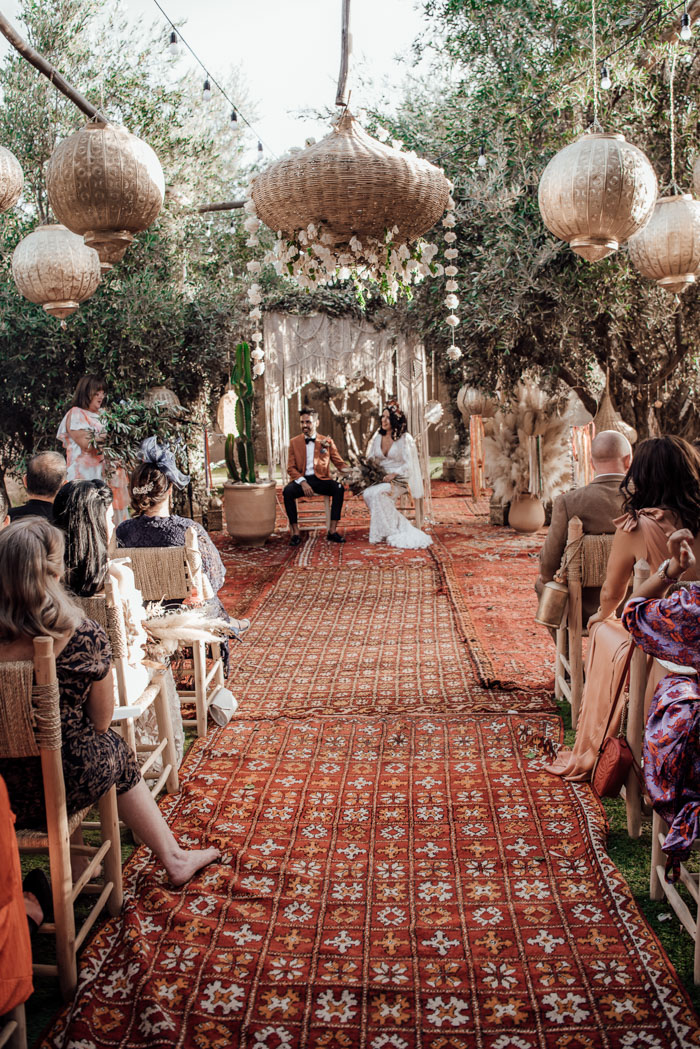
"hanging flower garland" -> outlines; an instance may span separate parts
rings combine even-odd
[[[442,220],[442,224],[447,230],[443,236],[447,246],[443,254],[447,263],[443,270],[448,279],[445,286],[447,293],[444,304],[450,312],[446,318],[446,323],[451,329],[451,344],[445,353],[451,362],[455,362],[461,358],[463,352],[455,343],[455,330],[460,322],[456,312],[460,301],[456,293],[460,289],[457,281],[458,269],[454,263],[459,254],[458,249],[454,246],[458,237],[454,231],[456,220],[454,212],[455,202],[451,195],[448,201],[449,210]],[[450,192],[454,192],[454,187],[450,185]]]
[[[253,280],[247,291],[247,296],[250,306],[249,317],[253,325],[251,340],[254,345],[250,355],[253,362],[252,372],[255,377],[260,377],[265,371],[263,343],[263,333],[261,328],[262,316],[261,306],[262,300],[262,286],[256,281],[262,270],[262,263],[257,260],[252,260],[247,263],[247,270]],[[260,244],[257,233],[261,225],[260,221],[255,215],[254,203],[248,198],[244,206],[244,210],[247,216],[244,222],[244,228],[249,235],[246,241],[246,247],[257,248]]]

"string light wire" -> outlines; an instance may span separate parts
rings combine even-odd
[[[673,8],[665,12],[658,8],[649,13],[641,29],[636,33],[617,47],[606,54],[604,61],[607,65],[609,60],[630,46],[638,39],[645,35],[649,30],[651,21],[655,17],[660,21],[662,17],[668,17],[680,10],[685,8],[686,0],[681,0]],[[510,121],[520,119],[533,109],[540,107],[545,100],[572,86],[589,75],[587,69],[572,77],[547,94],[534,99],[522,109],[513,114],[508,118]],[[469,142],[434,157],[433,163],[438,163],[445,159],[458,154],[471,147],[471,143]],[[598,84],[596,78],[597,72],[594,78],[594,85]]]
[[[276,154],[270,148],[257,130],[244,115],[239,106],[232,101],[228,94],[202,61],[182,33],[181,29],[177,28],[158,0],[152,0],[170,26],[177,34],[178,38],[187,49],[204,72],[206,77],[218,90],[224,98],[241,119],[254,134],[272,156],[276,158]]]

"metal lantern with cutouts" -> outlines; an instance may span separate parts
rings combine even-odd
[[[12,257],[12,272],[15,283],[21,294],[31,302],[42,305],[45,311],[57,318],[62,320],[77,310],[80,304],[91,296],[99,285],[101,274],[100,262],[96,251],[86,245],[82,237],[71,232],[62,225],[44,225],[35,230],[18,243]]]
[[[311,225],[325,227],[335,245],[347,244],[353,236],[384,239],[385,232],[398,226],[395,241],[411,242],[429,230],[444,212],[449,198],[449,183],[442,171],[427,161],[384,144],[368,135],[347,109],[331,132],[319,142],[273,165],[257,177],[251,189],[257,215],[270,229],[290,235]]]
[[[150,146],[124,128],[110,124],[90,123],[58,144],[47,165],[47,192],[54,215],[69,229],[84,236],[85,242],[98,252],[103,270],[107,270],[122,258],[135,234],[148,228],[160,213],[164,197],[164,176],[159,160]]]
[[[23,172],[18,160],[10,150],[0,145],[0,212],[5,212],[15,205],[20,197],[23,188],[24,180]]]
[[[659,198],[649,223],[628,242],[630,261],[641,275],[655,280],[660,287],[672,294],[680,294],[697,281],[700,265],[700,201],[695,201],[690,194],[677,194],[672,196]]]
[[[609,133],[589,133],[558,152],[549,162],[542,175],[539,186],[539,207],[545,225],[556,236],[569,243],[572,250],[590,262],[599,261],[615,251],[646,224],[652,213],[657,194],[657,179],[653,168],[643,152],[625,140],[622,135]]]

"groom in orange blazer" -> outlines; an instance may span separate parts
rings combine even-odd
[[[301,543],[296,504],[296,500],[303,496],[309,497],[315,494],[331,496],[331,520],[327,539],[333,542],[344,543],[345,539],[337,533],[337,526],[340,519],[344,496],[343,485],[330,477],[329,466],[331,461],[340,471],[346,471],[348,467],[340,455],[332,438],[317,433],[318,414],[314,408],[304,408],[299,412],[301,434],[291,439],[288,454],[288,472],[291,480],[283,490],[284,507],[289,520],[291,534],[290,545],[296,546]]]

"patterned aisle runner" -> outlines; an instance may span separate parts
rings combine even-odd
[[[449,594],[444,592],[434,558],[426,551],[410,552],[367,549],[371,558],[383,557],[383,563],[361,560],[362,554],[342,547],[342,566],[314,567],[315,543],[308,543],[309,560],[287,565],[256,610],[247,645],[233,650],[235,691],[240,700],[239,715],[270,718],[282,715],[338,714],[399,712],[416,713],[460,713],[486,711],[552,710],[552,697],[540,691],[503,693],[483,687],[476,678],[471,655]],[[330,543],[330,557],[339,557]]]
[[[604,818],[588,789],[553,779],[542,771],[544,738],[558,738],[560,722],[552,716],[396,716],[238,721],[197,742],[187,759],[183,790],[162,805],[177,834],[187,843],[218,842],[225,856],[182,889],[170,889],[160,866],[141,848],[127,867],[125,914],[104,926],[83,954],[78,995],[43,1045],[68,1049],[159,1049],[166,1046],[232,1049],[676,1049],[700,1045],[699,1025],[661,950],[604,850]]]

